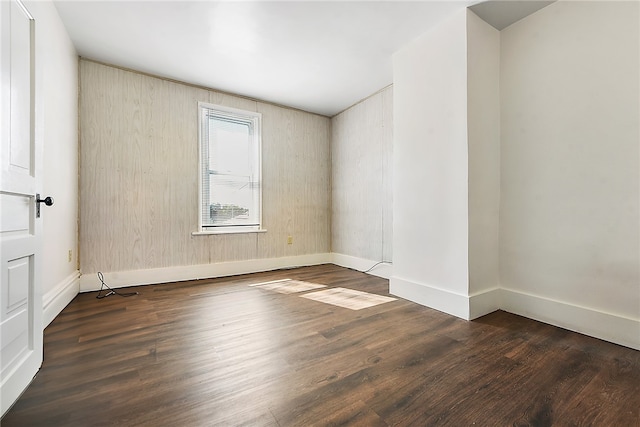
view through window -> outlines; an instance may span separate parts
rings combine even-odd
[[[244,111],[215,105],[200,103],[200,112],[201,204],[201,231],[254,231],[261,229],[261,144],[260,125],[261,117],[259,113]]]

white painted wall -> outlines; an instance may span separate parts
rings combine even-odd
[[[469,187],[469,294],[473,295],[499,287],[499,217],[500,195],[500,33],[468,9],[467,14],[467,107]],[[497,301],[489,309],[497,309]]]
[[[640,348],[639,155],[639,75],[639,4],[635,2],[567,2],[559,1],[503,30],[501,36],[502,147],[500,233],[500,271],[507,309],[558,325]]]
[[[42,283],[44,316],[43,323],[45,327],[77,293],[79,289],[79,274],[77,266],[77,235],[78,191],[77,82],[78,56],[52,2],[43,1],[32,4],[38,9],[36,24],[36,66],[41,67],[43,79],[43,106],[44,110],[43,149],[44,158],[42,195],[54,197],[54,205],[50,207],[42,206],[43,228],[43,266]],[[72,250],[72,260],[68,260],[68,250]]]
[[[464,318],[468,318],[468,224],[467,89],[466,10],[462,9],[437,27],[394,54],[394,175],[393,240],[394,270],[390,285],[391,293]]]
[[[338,255],[359,258],[361,263],[357,265],[346,263],[348,267],[366,269],[372,266],[377,261],[392,261],[392,195],[393,91],[391,86],[376,93],[345,111],[332,118],[331,161],[331,195],[332,199],[331,250]]]

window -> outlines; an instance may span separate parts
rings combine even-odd
[[[204,103],[199,103],[200,141],[200,231],[221,233],[236,232],[261,232],[261,114]]]

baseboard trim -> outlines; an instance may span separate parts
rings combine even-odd
[[[391,278],[393,274],[393,265],[386,263],[374,265],[380,261],[371,260],[338,253],[331,253],[333,264],[344,267],[349,268],[363,272],[368,271],[366,273],[387,279]]]
[[[495,287],[493,288],[477,292],[469,296],[469,321],[493,312],[499,310],[502,302],[502,289]]]
[[[80,271],[75,271],[60,282],[52,289],[43,295],[43,329],[50,324],[57,315],[73,300],[80,290]]]
[[[638,350],[640,350],[640,320],[530,294],[506,288],[493,288],[466,296],[435,287],[392,276],[393,266],[384,264],[374,268],[369,274],[389,279],[389,292],[394,295],[466,320],[472,320],[499,309],[539,321]],[[113,288],[228,276],[280,269],[331,263],[361,271],[371,268],[377,262],[334,252],[308,255],[231,262],[104,273],[105,281]],[[43,325],[47,326],[79,292],[97,291],[101,286],[95,274],[82,274],[76,270],[43,296]]]
[[[439,288],[395,277],[390,278],[389,290],[390,294],[403,298],[448,314],[468,320],[470,320],[469,302],[469,297]]]
[[[579,306],[543,297],[525,293],[511,289],[501,288],[501,308],[505,311],[600,339],[635,349],[640,351],[640,320],[600,311],[596,309]]]
[[[466,320],[472,320],[499,309],[596,338],[635,349],[640,351],[640,320],[602,311],[508,289],[497,287],[468,296],[454,293],[443,289],[398,278],[393,276],[390,280],[390,293],[397,296]]]
[[[324,264],[333,262],[330,253],[314,254],[277,258],[259,259],[219,263],[137,270],[113,272],[103,272],[106,283],[113,288],[202,279],[237,275],[267,271],[286,268]],[[99,291],[101,284],[95,274],[81,274],[80,279],[80,292]]]

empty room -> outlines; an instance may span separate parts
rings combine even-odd
[[[548,1],[247,1],[1,0],[0,7],[2,174],[0,184],[0,422],[1,426],[640,426],[640,1]]]

